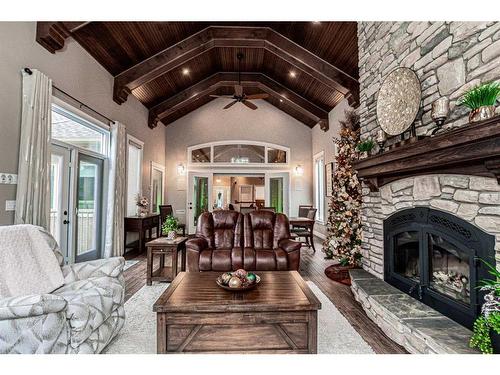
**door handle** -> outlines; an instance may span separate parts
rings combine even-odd
[[[67,220],[63,220],[63,224],[68,224],[71,223]]]

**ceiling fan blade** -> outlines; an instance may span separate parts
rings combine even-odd
[[[223,109],[227,109],[234,105],[234,104],[238,102],[235,100],[233,101],[225,106],[224,105]]]
[[[265,99],[269,97],[269,94],[265,93],[260,93],[262,94],[258,94],[248,95],[244,98],[247,99],[251,99],[249,100],[256,99]]]
[[[238,84],[234,86],[235,92],[235,96],[242,96],[243,94],[243,86],[242,86]]]
[[[251,102],[247,100],[243,100],[242,103],[249,108],[253,110],[255,110],[259,108],[254,104]]]
[[[210,97],[217,98],[233,98],[233,95],[209,95]]]

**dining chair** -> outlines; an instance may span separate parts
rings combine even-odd
[[[304,216],[313,221],[305,226],[294,228],[290,231],[293,233],[294,237],[299,238],[303,237],[305,240],[305,244],[310,248],[312,247],[313,251],[316,251],[314,244],[314,230],[315,220],[317,209],[315,208],[309,208],[306,215]]]

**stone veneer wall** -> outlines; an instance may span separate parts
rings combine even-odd
[[[479,177],[458,175],[428,175],[402,179],[386,185],[380,188],[379,192],[370,192],[368,188],[363,187],[363,215],[364,231],[363,254],[364,268],[378,277],[383,278],[384,269],[383,226],[383,221],[396,211],[419,206],[429,207],[453,214],[473,224],[490,234],[495,235],[496,239],[495,245],[497,268],[500,263],[500,186],[494,178]]]
[[[378,129],[376,118],[376,96],[385,77],[396,67],[409,67],[415,71],[422,85],[422,98],[421,109],[417,117],[417,134],[424,134],[434,126],[430,115],[431,103],[441,96],[449,97],[451,110],[449,120],[445,126],[460,125],[468,122],[466,107],[456,106],[457,99],[469,88],[481,83],[500,79],[500,22],[358,22],[360,101],[359,112],[361,116],[362,138],[374,137]]]

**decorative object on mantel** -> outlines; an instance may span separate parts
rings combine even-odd
[[[376,140],[379,147],[379,153],[383,153],[385,148],[385,143],[387,139],[387,136],[384,130],[380,129],[377,133],[377,137]]]
[[[441,127],[444,123],[448,116],[450,111],[449,100],[447,97],[442,97],[432,102],[431,117],[436,124],[436,128],[433,129],[431,134],[435,134]]]
[[[500,116],[482,122],[464,126],[410,143],[405,146],[366,159],[356,160],[353,165],[358,174],[358,178],[364,181],[372,191],[377,191],[379,187],[401,178],[425,174],[437,174],[456,173],[487,177],[495,177],[500,184]]]
[[[421,84],[415,72],[408,68],[401,67],[395,69],[387,76],[382,84],[378,94],[376,110],[378,123],[385,132],[392,136],[399,135],[408,130],[413,123],[416,117],[420,107],[421,95]]]
[[[326,276],[339,275],[344,279],[347,271],[343,273],[335,270],[343,267],[353,268],[358,266],[361,259],[361,245],[362,233],[361,214],[362,196],[361,185],[357,178],[357,174],[353,167],[356,156],[355,146],[359,143],[359,116],[353,109],[345,112],[346,120],[341,122],[340,138],[333,138],[338,147],[338,154],[336,158],[336,168],[333,182],[334,186],[329,205],[327,224],[327,236],[324,242],[322,250],[325,254],[325,258],[338,260],[339,264],[328,267],[325,271]]]
[[[500,84],[496,82],[493,82],[477,86],[466,92],[458,104],[468,107],[471,111],[469,115],[469,122],[471,123],[486,120],[495,116],[495,112],[497,100],[500,98]]]
[[[473,332],[470,342],[470,347],[479,349],[483,354],[500,354],[500,272],[492,265],[485,261],[482,262],[488,267],[489,271],[493,278],[492,280],[483,280],[481,290],[488,293],[484,296],[484,302],[481,309],[481,314],[474,323]]]
[[[175,239],[177,235],[177,231],[179,226],[177,218],[171,215],[168,215],[162,225],[162,234],[167,234],[167,238],[170,239]]]
[[[146,216],[147,212],[148,212],[149,202],[147,198],[147,197],[137,194],[136,199],[136,204],[138,209],[137,214],[137,216],[142,217]]]
[[[368,157],[368,156],[374,148],[375,146],[375,142],[371,139],[367,139],[359,142],[356,147],[357,150],[360,154],[360,158],[364,158]]]

